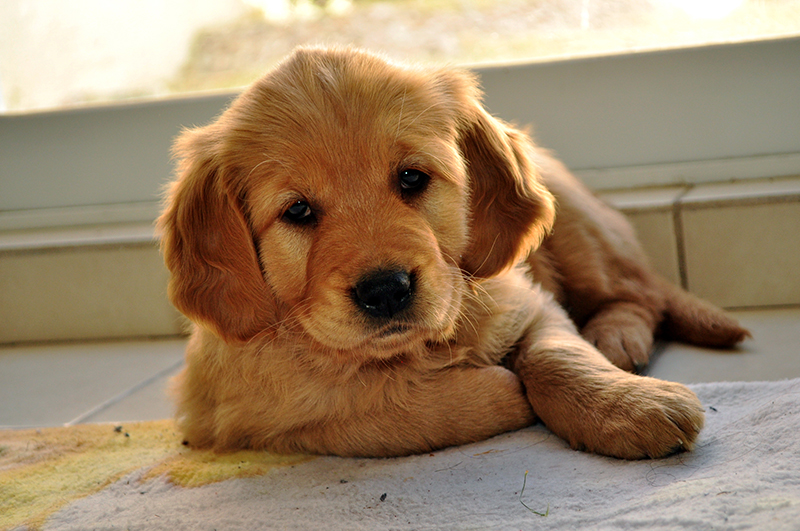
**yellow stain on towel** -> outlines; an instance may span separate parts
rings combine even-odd
[[[219,454],[209,450],[194,450],[182,452],[178,455],[170,457],[147,472],[142,480],[146,480],[165,475],[174,484],[184,487],[197,487],[233,478],[244,478],[262,475],[274,468],[298,464],[312,460],[315,456],[301,455],[279,455],[256,451],[240,451],[228,454]]]
[[[179,450],[180,440],[172,420],[131,424],[116,432],[113,425],[79,425],[70,427],[0,432],[0,498],[2,505],[0,512],[0,529],[9,529],[23,524],[35,529],[41,526],[49,516],[68,503],[96,492],[127,474],[139,468],[157,463]]]
[[[95,493],[136,470],[147,468],[142,481],[163,476],[178,486],[195,487],[228,479],[261,475],[276,467],[296,464],[311,460],[310,455],[278,456],[264,452],[245,451],[219,455],[209,451],[196,451],[183,447],[173,420],[128,423],[120,430],[109,424],[91,424],[60,428],[0,431],[0,531],[23,526],[38,530],[51,515],[71,502]]]

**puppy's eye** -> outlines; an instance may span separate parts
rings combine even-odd
[[[412,197],[424,191],[427,185],[430,180],[430,176],[418,170],[412,169],[407,169],[399,171],[399,182],[401,193],[406,197]]]
[[[308,224],[315,221],[315,216],[309,204],[305,201],[299,200],[290,206],[283,214],[283,219],[294,224]]]

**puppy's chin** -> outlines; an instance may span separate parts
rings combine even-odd
[[[374,333],[368,336],[362,344],[350,350],[356,356],[356,352],[363,356],[375,359],[384,359],[406,353],[415,352],[422,348],[429,341],[440,335],[438,332],[422,329],[418,327],[399,323],[401,324],[390,324],[379,329]]]
[[[453,334],[455,319],[449,319],[436,328],[430,328],[416,323],[392,322],[368,330],[354,331],[349,334],[338,335],[334,337],[316,330],[306,328],[306,333],[326,351],[336,352],[336,357],[346,361],[364,362],[371,359],[378,360],[391,358],[401,354],[407,354],[419,352],[431,342],[447,341]]]

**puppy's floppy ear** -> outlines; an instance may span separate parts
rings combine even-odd
[[[478,277],[490,277],[515,264],[539,245],[552,227],[555,215],[554,198],[538,179],[538,174],[532,159],[534,147],[528,135],[493,117],[484,109],[474,78],[466,73],[450,73],[449,83],[462,108],[459,145],[462,155],[466,160],[470,191],[471,225],[471,242],[462,260],[462,269]]]
[[[167,193],[166,207],[158,222],[162,235],[161,245],[167,267],[171,272],[169,295],[174,305],[187,316],[210,327],[225,340],[247,340],[268,326],[274,320],[274,305],[261,272],[253,237],[242,208],[242,201],[225,181],[217,153],[219,148],[208,128],[184,132],[175,144],[174,153],[179,158],[178,177]]]

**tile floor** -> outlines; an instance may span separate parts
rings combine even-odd
[[[186,339],[163,339],[163,340],[53,344],[0,347],[0,427],[47,426],[84,422],[110,422],[157,419],[171,416],[172,407],[165,393],[168,378],[180,369]],[[686,383],[718,381],[774,380],[800,377],[800,307],[777,309],[759,309],[733,312],[754,335],[736,351],[713,351],[673,343],[663,344],[657,347],[648,375]]]

